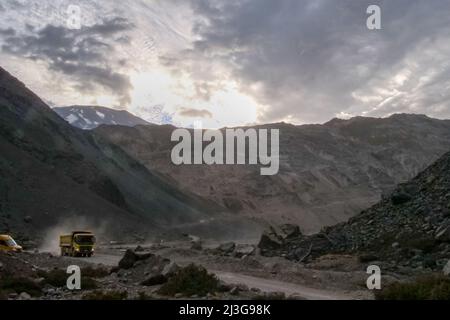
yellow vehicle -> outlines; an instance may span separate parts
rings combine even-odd
[[[84,231],[75,231],[70,234],[66,235],[61,235],[60,240],[61,256],[68,256],[79,257],[77,256],[91,257],[94,253],[95,242],[96,240],[94,235],[92,232]]]
[[[11,236],[7,235],[0,235],[0,251],[20,252],[22,251],[22,247],[17,244]]]

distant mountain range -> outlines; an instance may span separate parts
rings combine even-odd
[[[359,117],[348,120],[335,119],[323,125],[305,125],[297,126],[283,123],[266,125],[256,128],[278,128],[280,132],[280,173],[274,176],[260,176],[259,166],[237,165],[218,165],[176,166],[171,163],[170,153],[173,145],[170,141],[170,135],[175,128],[171,126],[137,126],[133,128],[120,126],[103,126],[94,130],[99,136],[120,147],[150,170],[176,182],[183,190],[187,190],[227,208],[239,216],[249,217],[274,224],[291,223],[300,225],[304,233],[318,232],[322,227],[345,221],[379,201],[383,193],[388,193],[399,183],[407,181],[450,149],[450,121],[432,119],[422,115],[397,114],[385,119]]]
[[[124,110],[118,110],[97,106],[70,106],[68,107],[58,107],[52,108],[55,112],[72,125],[78,128],[86,130],[90,130],[102,125],[119,125],[132,127],[138,125],[146,125],[150,123]]]

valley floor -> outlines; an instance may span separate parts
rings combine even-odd
[[[365,266],[358,263],[356,258],[349,256],[327,256],[320,259],[311,264],[300,264],[289,261],[281,257],[269,258],[261,256],[257,253],[241,258],[217,254],[211,247],[216,247],[216,243],[205,244],[202,250],[192,250],[190,241],[177,241],[160,244],[140,245],[140,252],[149,252],[171,260],[182,267],[193,263],[203,266],[231,288],[235,286],[244,292],[253,293],[240,295],[208,297],[212,299],[251,299],[265,295],[269,297],[284,296],[291,299],[328,300],[373,299],[373,293],[366,288],[366,280],[368,276],[365,272]],[[24,253],[22,259],[38,268],[50,269],[55,267],[63,269],[70,265],[79,265],[83,271],[84,266],[105,266],[109,268],[117,266],[127,249],[135,249],[136,245],[105,245],[91,258],[73,258],[41,253]],[[120,291],[127,291],[129,298],[137,297],[143,292],[152,297],[158,287],[144,287],[139,283],[144,280],[133,274],[133,270],[121,270],[102,279],[98,280],[102,289]],[[60,288],[55,291],[51,290],[41,299],[80,299],[81,295]],[[185,298],[199,298],[194,296]]]

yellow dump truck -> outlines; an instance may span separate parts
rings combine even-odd
[[[61,235],[60,240],[61,256],[70,256],[77,257],[79,256],[90,257],[94,254],[95,240],[96,240],[94,235],[92,232],[84,231],[75,231],[70,234],[66,235]]]
[[[22,251],[22,247],[17,244],[11,236],[7,235],[0,235],[0,251],[20,252]]]

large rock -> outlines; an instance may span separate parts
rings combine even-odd
[[[134,251],[130,249],[128,249],[125,253],[122,259],[120,260],[118,265],[120,269],[129,269],[133,267],[137,261],[142,261],[154,256],[155,255],[151,253],[139,254]]]
[[[444,266],[443,271],[444,275],[449,276],[450,276],[450,260],[448,260],[447,264]]]
[[[310,255],[311,254],[313,245],[310,243],[305,243],[303,244],[298,246],[290,250],[288,254],[287,253],[287,257],[289,260],[293,260],[301,262],[305,261]]]
[[[283,240],[276,232],[273,227],[269,227],[271,228],[269,230],[265,230],[262,235],[260,241],[258,245],[259,248],[265,250],[276,250],[282,248],[283,244]]]
[[[409,194],[405,192],[395,192],[391,197],[391,201],[393,205],[400,205],[409,202],[411,199],[412,201],[412,196]]]
[[[259,243],[258,247],[264,250],[276,250],[280,249],[284,246],[286,242],[293,240],[297,240],[302,238],[303,236],[300,230],[299,226],[294,225],[290,224],[286,224],[279,226],[270,226],[269,229],[265,230],[262,235]]]
[[[192,250],[201,251],[203,248],[201,240],[193,240],[191,243],[191,248]]]
[[[34,219],[30,216],[25,216],[23,219],[25,223],[31,223],[33,220]]]
[[[235,250],[236,246],[237,245],[233,242],[227,242],[229,243],[224,243],[220,245],[217,249],[220,253],[226,254],[230,254]]]
[[[134,251],[130,250],[127,250],[122,258],[119,262],[119,268],[124,269],[128,269],[132,268],[137,261],[138,261],[137,256]]]
[[[145,273],[149,275],[156,274],[162,274],[165,267],[170,264],[171,261],[168,259],[157,255],[154,256],[144,261],[142,261],[142,266],[141,266]]]
[[[298,240],[304,238],[299,227],[295,225],[289,224],[285,224],[280,226],[271,226],[265,231],[261,237],[258,247],[264,250],[276,250],[280,249],[288,242],[294,240]]]
[[[19,299],[20,300],[29,300],[31,299],[31,295],[26,292],[22,292],[21,294],[20,292]]]
[[[240,245],[238,246],[237,246],[234,252],[234,255],[239,258],[251,255],[254,253],[256,248],[252,245]]]
[[[147,279],[141,282],[141,285],[146,286],[151,286],[160,285],[165,283],[169,280],[164,275],[160,274],[156,274],[149,276]]]
[[[287,256],[288,259],[297,261],[301,262],[305,261],[311,256],[316,257],[321,255],[332,249],[332,244],[327,237],[323,234],[318,234],[307,237],[309,238],[295,243],[290,243]]]
[[[137,252],[141,252],[145,251],[143,247],[140,245],[138,245],[135,249],[134,251]]]
[[[285,225],[281,225],[280,228],[282,232],[281,237],[286,240],[287,239],[293,239],[297,238],[302,237],[302,234],[299,226],[290,224],[283,224]]]
[[[167,278],[169,278],[175,275],[180,269],[180,267],[173,261],[164,266],[164,267],[161,273],[161,274]]]

